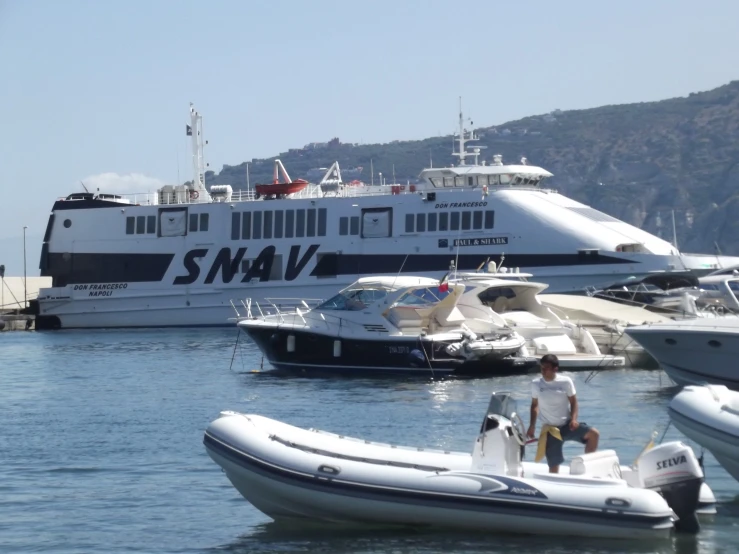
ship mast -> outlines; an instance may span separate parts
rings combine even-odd
[[[202,202],[209,200],[209,195],[205,186],[204,173],[205,173],[204,152],[202,120],[202,115],[195,110],[193,103],[190,103],[190,124],[187,131],[191,138],[192,158],[193,180],[193,190],[198,192],[197,198]]]
[[[473,129],[469,133],[469,137],[466,136],[466,132],[464,128],[464,120],[462,108],[462,98],[459,96],[459,133],[458,138],[459,148],[458,152],[453,152],[452,155],[459,157],[459,166],[466,166],[466,158],[470,156],[475,156],[474,165],[478,165],[478,157],[480,153],[480,149],[485,147],[475,147],[472,152],[467,152],[466,142],[479,140],[479,138],[475,135]],[[472,125],[471,120],[470,123]]]

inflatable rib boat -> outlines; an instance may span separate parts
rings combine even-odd
[[[735,479],[739,480],[739,392],[733,391],[722,385],[711,385],[701,386],[691,385],[685,387],[669,404],[669,414],[676,427],[686,436],[710,451],[716,459]]]
[[[237,490],[258,509],[275,520],[295,518],[335,522],[354,522],[454,528],[507,533],[569,535],[615,538],[650,538],[666,536],[674,529],[697,533],[699,527],[695,513],[704,476],[692,449],[680,442],[665,443],[642,454],[632,475],[625,479],[614,451],[603,451],[574,458],[568,474],[552,474],[522,462],[525,427],[509,394],[493,394],[472,454],[379,444],[316,430],[305,430],[265,417],[227,411],[209,425],[203,440],[208,454],[221,467]]]

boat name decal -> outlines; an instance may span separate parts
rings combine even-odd
[[[410,352],[410,347],[406,346],[387,346],[388,350],[390,354],[409,354]]]
[[[239,271],[243,259],[247,252],[247,247],[239,247],[232,256],[230,247],[224,247],[218,252],[205,277],[204,284],[212,284],[220,272],[223,284],[230,283]],[[244,283],[256,279],[262,282],[270,280],[271,273],[277,247],[271,245],[264,248],[250,264],[248,269],[239,282]],[[300,255],[301,245],[292,245],[288,255],[284,277],[284,281],[291,281],[297,278],[321,245],[313,244],[308,247],[304,253]],[[176,276],[172,284],[179,285],[186,285],[194,283],[200,277],[201,269],[197,259],[206,257],[209,251],[207,248],[192,249],[184,255],[183,264],[187,274]]]
[[[510,492],[514,494],[519,494],[523,495],[536,496],[539,491],[535,489],[522,487],[512,487],[511,489],[510,487]]]
[[[686,455],[679,456],[657,462],[657,470],[666,469],[666,468],[676,466],[682,464],[687,463]]]
[[[484,207],[488,205],[488,201],[473,201],[469,202],[457,202],[435,203],[435,209],[456,208],[467,208]]]
[[[479,246],[502,245],[508,245],[508,237],[502,236],[497,237],[468,238],[460,239],[453,239],[453,246],[458,246],[462,247],[467,246]]]
[[[114,290],[120,290],[128,288],[128,283],[102,283],[100,284],[77,284],[73,286],[73,291],[89,291],[88,296],[92,297],[101,296],[112,296]]]

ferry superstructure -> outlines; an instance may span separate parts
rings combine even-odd
[[[461,109],[456,166],[423,169],[418,185],[332,186],[311,185],[294,194],[265,196],[224,185],[204,186],[202,117],[191,105],[188,132],[192,136],[194,180],[186,185],[166,186],[153,194],[121,195],[88,192],[73,194],[54,203],[45,234],[40,263],[41,275],[52,277],[52,287],[39,291],[37,328],[69,328],[233,325],[233,303],[248,297],[261,302],[325,298],[364,275],[410,274],[440,278],[453,261],[460,271],[477,269],[485,260],[505,258],[506,265],[533,274],[537,281],[548,283],[550,292],[582,292],[589,287],[599,288],[630,276],[640,277],[655,272],[714,269],[722,264],[717,257],[682,256],[673,245],[644,231],[542,186],[552,174],[525,161],[509,165],[496,155],[490,164],[480,160],[480,149],[466,145],[477,137],[464,129]]]

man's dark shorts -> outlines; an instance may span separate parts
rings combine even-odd
[[[584,437],[592,428],[585,423],[580,422],[578,428],[574,430],[569,429],[570,421],[558,428],[563,439],[562,442],[550,434],[547,435],[546,448],[546,458],[549,467],[559,466],[564,462],[563,449],[563,441],[577,441],[583,444],[587,443]]]

